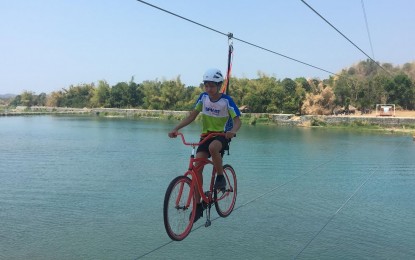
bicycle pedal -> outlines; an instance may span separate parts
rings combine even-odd
[[[221,192],[225,193],[226,192],[226,188],[221,188],[216,190],[219,192]]]

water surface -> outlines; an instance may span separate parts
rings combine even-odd
[[[223,258],[234,259],[353,259],[358,258],[387,259],[415,259],[415,223],[413,219],[415,212],[415,144],[409,136],[399,136],[338,130],[260,126],[244,126],[231,144],[231,156],[225,156],[225,162],[233,164],[238,176],[238,197],[235,211],[227,218],[218,218],[215,212],[211,228],[200,227],[205,218],[195,224],[193,232],[183,242],[170,242],[163,225],[162,207],[165,190],[172,179],[186,170],[190,149],[182,145],[179,139],[168,139],[167,133],[177,121],[169,121],[82,117],[35,116],[31,117],[0,117],[0,259],[191,259],[196,251],[199,259]],[[196,140],[200,126],[194,123],[183,131],[189,140]]]

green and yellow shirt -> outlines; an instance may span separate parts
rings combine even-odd
[[[202,93],[199,97],[197,101],[195,106],[195,110],[201,112],[202,120],[202,133],[215,132],[225,132],[231,130],[233,126],[233,118],[240,116],[240,112],[238,108],[235,104],[231,97],[223,93],[220,98],[216,101],[211,101],[207,93]]]

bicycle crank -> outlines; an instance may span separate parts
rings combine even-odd
[[[209,227],[211,225],[210,214],[211,205],[209,203],[209,205],[206,211],[207,215],[206,213],[206,220],[205,227]]]

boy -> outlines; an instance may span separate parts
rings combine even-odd
[[[234,137],[241,126],[240,115],[240,111],[230,96],[220,93],[220,90],[224,80],[221,71],[217,69],[208,69],[203,77],[205,92],[200,95],[197,101],[194,109],[190,112],[189,116],[182,121],[167,134],[172,138],[176,137],[178,130],[186,126],[195,120],[199,113],[202,113],[202,138],[212,132],[218,132],[225,133],[225,137],[219,136],[213,138],[200,145],[197,150],[196,158],[207,158],[212,157],[213,164],[217,171],[217,175],[214,187],[216,189],[223,189],[226,185],[226,180],[223,175],[223,171],[222,158],[224,151],[228,149],[228,145],[231,138]],[[200,200],[200,195],[196,186],[196,198],[197,204],[195,222],[203,215],[204,208]],[[197,180],[203,183],[202,170],[198,173]]]

